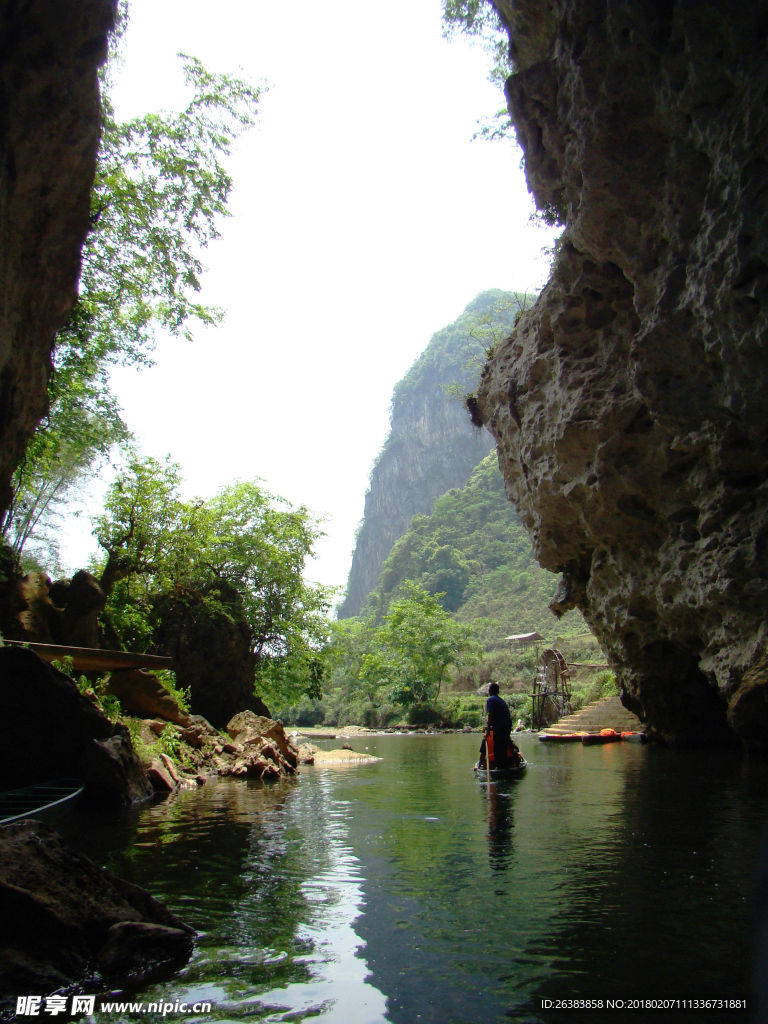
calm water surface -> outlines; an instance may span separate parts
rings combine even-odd
[[[738,753],[678,751],[625,744],[545,746],[527,735],[520,742],[530,767],[522,781],[481,785],[469,770],[477,752],[477,735],[361,737],[352,744],[384,758],[376,765],[303,770],[301,778],[270,785],[221,780],[113,819],[73,816],[64,832],[94,859],[161,898],[199,933],[193,960],[179,975],[138,995],[137,999],[211,1000],[213,1012],[184,1020],[299,1022],[312,1017],[324,1024],[477,1024],[671,1019],[664,1013],[542,1011],[541,998],[742,997],[749,995],[750,931],[749,905],[755,861],[768,805],[768,765],[744,761]],[[676,1013],[675,1020],[747,1021],[741,1012]]]

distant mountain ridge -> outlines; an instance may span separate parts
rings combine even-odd
[[[384,563],[396,541],[406,532],[414,514],[429,515],[437,498],[454,488],[463,487],[480,461],[495,447],[489,433],[473,428],[461,401],[445,392],[440,385],[458,384],[457,392],[473,390],[487,348],[497,334],[508,333],[525,296],[493,288],[478,295],[455,322],[434,334],[428,345],[393,391],[389,433],[371,473],[363,520],[357,537],[345,598],[337,613],[341,619],[359,614],[369,594],[375,589]]]

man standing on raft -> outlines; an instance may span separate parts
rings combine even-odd
[[[519,762],[519,752],[516,746],[511,741],[512,722],[510,712],[506,703],[499,695],[499,684],[493,681],[489,686],[489,695],[486,703],[487,721],[485,736],[481,748],[481,761],[483,753],[487,756],[487,738],[491,733],[491,769],[498,769],[516,766]],[[513,755],[512,759],[508,756]]]

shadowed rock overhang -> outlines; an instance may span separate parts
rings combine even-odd
[[[625,690],[624,700],[660,737],[677,742],[734,741],[737,734],[750,747],[768,747],[768,657],[765,650],[768,601],[768,422],[766,334],[768,291],[768,5],[751,2],[642,2],[638,0],[498,0],[497,7],[508,27],[516,70],[506,85],[509,106],[524,154],[527,179],[538,206],[557,215],[566,228],[547,288],[504,345],[498,344],[479,384],[477,411],[497,441],[501,470],[543,567],[564,574],[553,609],[557,614],[577,605],[599,638]]]
[[[25,0],[0,3],[0,511],[8,507],[11,477],[40,418],[46,413],[54,337],[75,301],[81,248],[90,225],[90,199],[99,135],[100,113],[97,68],[106,59],[108,34],[114,23],[116,0]]]

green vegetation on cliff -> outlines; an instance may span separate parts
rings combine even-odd
[[[532,303],[532,296],[493,288],[477,295],[454,322],[436,332],[402,379],[395,385],[391,405],[391,430],[373,466],[364,514],[357,536],[345,599],[339,610],[339,619],[359,614],[368,595],[376,587],[381,569],[394,541],[404,534],[415,514],[431,514],[435,499],[452,488],[464,486],[475,466],[490,449],[493,441],[487,432],[473,430],[462,402],[474,388],[488,352],[500,338],[508,336],[520,311]]]
[[[477,686],[493,679],[501,682],[515,717],[529,725],[531,688],[535,672],[534,651],[511,652],[502,638],[511,633],[538,630],[543,636],[568,638],[568,658],[589,661],[602,660],[579,612],[572,612],[557,622],[548,607],[557,587],[557,576],[536,564],[530,539],[507,498],[494,453],[481,461],[466,485],[438,497],[432,516],[416,515],[385,562],[377,588],[372,592],[360,617],[344,621],[331,647],[336,667],[323,699],[279,709],[284,720],[304,725],[319,723],[385,726],[397,721],[423,725],[440,721],[477,727],[483,722],[484,699],[475,695]],[[430,670],[401,654],[395,642],[397,635],[426,637],[428,631],[413,604],[433,608],[433,621],[440,619],[442,635],[454,655],[440,667],[440,686],[429,684]],[[587,676],[578,684],[574,707],[603,694],[604,679],[597,685]]]
[[[456,321],[433,334],[428,345],[393,389],[392,406],[394,411],[406,396],[425,388],[441,387],[461,397],[461,389],[474,388],[488,350],[496,341],[510,333],[519,314],[533,304],[534,296],[524,293],[506,291],[499,289],[487,289],[471,301]]]
[[[437,500],[432,516],[415,516],[406,532],[394,546],[384,565],[379,584],[369,598],[366,610],[378,618],[384,614],[406,580],[418,581],[430,594],[443,593],[441,604],[462,622],[484,617],[496,620],[507,633],[537,630],[547,637],[556,630],[562,636],[587,632],[579,613],[570,613],[557,624],[548,607],[557,587],[557,577],[536,564],[530,539],[505,493],[495,454],[491,454],[479,464],[465,487],[449,491]]]

